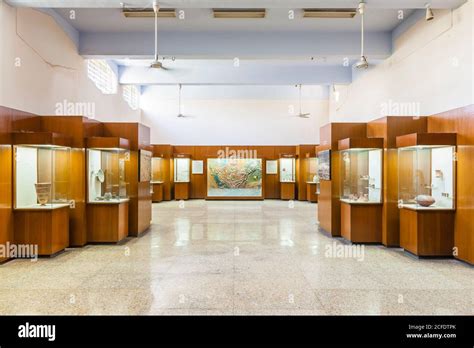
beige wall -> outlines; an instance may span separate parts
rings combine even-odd
[[[95,117],[100,120],[129,121],[140,121],[140,111],[134,111],[124,102],[120,85],[116,95],[103,95],[87,77],[85,60],[78,55],[76,47],[70,39],[51,16],[38,11],[26,8],[13,8],[0,0],[0,105],[39,114],[56,114],[57,104],[65,101],[75,103],[95,103]]]
[[[340,99],[336,103],[334,91],[330,92],[330,121],[366,121],[386,115],[385,109],[393,110],[387,114],[395,115],[398,107],[418,109],[422,115],[429,115],[472,104],[473,100],[473,67],[473,20],[474,12],[472,0],[453,11],[435,11],[435,20],[428,22],[421,20],[398,38],[394,43],[394,54],[379,65],[359,74],[349,86],[336,86]]]

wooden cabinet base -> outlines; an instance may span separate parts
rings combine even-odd
[[[189,199],[189,183],[174,183],[174,186],[175,200],[185,200]]]
[[[455,211],[443,210],[415,210],[403,208],[400,211],[400,246],[404,249],[418,256],[453,256],[454,238],[454,223]]]
[[[307,190],[307,195],[306,193],[307,201],[314,203],[315,203],[318,201],[318,197],[316,193],[317,188],[317,184],[315,183],[308,183],[306,184]]]
[[[295,183],[287,183],[281,182],[280,185],[280,198],[283,200],[294,200],[295,198]]]
[[[152,201],[155,203],[162,202],[163,200],[163,185],[161,184],[152,184],[153,188]]]
[[[120,241],[127,237],[128,233],[128,214],[129,202],[122,202],[124,203],[106,204],[88,204],[87,207],[88,218],[87,222],[88,228],[88,242],[97,243],[115,243]]]
[[[14,225],[15,223],[14,236],[15,244],[34,245],[38,245],[38,255],[43,256],[49,256],[54,255],[63,250],[69,246],[69,206],[56,209],[32,210],[18,210],[14,212],[15,218]]]
[[[355,243],[381,243],[382,239],[382,204],[352,204],[341,202],[341,234],[343,238]]]

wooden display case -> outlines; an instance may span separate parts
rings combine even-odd
[[[92,137],[87,139],[87,176],[88,180],[87,223],[88,228],[87,233],[88,242],[95,243],[115,243],[119,242],[128,236],[129,230],[129,204],[127,174],[125,162],[130,160],[129,143],[128,139],[117,137]]]
[[[174,194],[175,200],[188,200],[190,196],[191,166],[191,156],[187,154],[175,154],[173,162],[174,163],[173,168]]]
[[[343,238],[355,243],[381,243],[382,237],[382,158],[383,138],[347,138],[338,141],[338,146],[340,161],[339,165],[341,182],[340,186],[341,190],[340,198],[341,204],[341,234]]]
[[[317,189],[318,183],[316,182],[306,182],[306,193],[307,201],[313,203],[317,203],[318,199]]]
[[[12,139],[14,154],[13,169],[14,225],[14,240],[16,244],[37,245],[39,256],[52,256],[63,250],[69,246],[69,216],[70,204],[68,196],[71,172],[70,171],[70,148],[71,140],[68,136],[51,132],[23,132],[19,133],[12,133]]]
[[[455,133],[416,133],[397,137],[399,181],[400,237],[400,246],[407,251],[418,256],[426,257],[443,256],[448,257],[453,256],[454,240],[454,231],[456,200],[456,153],[457,137]]]
[[[280,199],[285,200],[294,200],[296,195],[296,160],[297,156],[293,154],[280,154],[279,165],[280,194]]]

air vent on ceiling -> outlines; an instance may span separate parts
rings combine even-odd
[[[213,14],[214,18],[235,18],[239,19],[252,18],[264,18],[266,14],[266,10],[264,9],[213,9]]]
[[[128,18],[145,18],[150,17],[150,18],[154,17],[154,10],[152,9],[141,9],[129,8],[125,9],[124,7],[123,12],[124,16]],[[160,8],[158,12],[158,17],[163,18],[174,18],[176,17],[176,13],[175,9],[169,8]]]
[[[356,9],[323,9],[317,8],[319,9],[303,9],[303,17],[306,18],[353,18],[356,14]]]

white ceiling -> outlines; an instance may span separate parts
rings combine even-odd
[[[291,20],[288,17],[289,9],[268,9],[265,19],[218,19],[212,18],[212,9],[185,9],[185,19],[169,18],[159,18],[159,30],[164,31],[267,31],[275,31],[296,32],[300,31],[341,32],[351,32],[360,30],[360,20],[357,15],[354,19],[318,19],[302,18],[302,10],[295,10],[295,19]],[[154,22],[152,18],[125,18],[120,9],[97,9],[75,9],[75,19],[70,18],[70,9],[55,9],[69,24],[81,32],[145,32],[154,30]],[[388,9],[369,9],[367,11],[365,24],[368,31],[392,31],[401,21],[398,17],[398,10]],[[408,17],[414,10],[404,10],[404,18]]]

